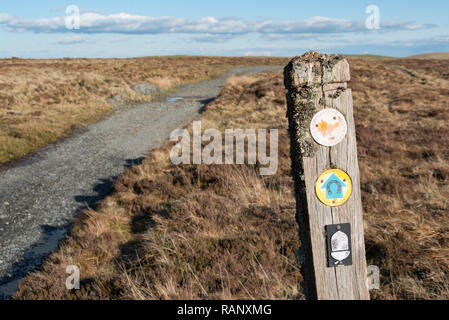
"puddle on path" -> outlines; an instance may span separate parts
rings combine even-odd
[[[182,97],[170,97],[169,99],[168,97],[166,101],[169,102],[175,102],[180,101],[185,99]]]

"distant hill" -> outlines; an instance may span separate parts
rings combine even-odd
[[[396,59],[393,57],[377,55],[365,54],[361,54],[359,55],[344,55],[345,57],[351,59],[349,58],[362,59]]]
[[[431,53],[416,55],[410,56],[407,58],[420,59],[449,59],[449,52],[441,52],[437,53]]]

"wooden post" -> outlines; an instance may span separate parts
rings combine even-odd
[[[326,55],[315,52],[309,52],[301,57],[296,57],[285,67],[284,74],[285,85],[288,91],[287,96],[289,127],[291,147],[292,171],[294,180],[301,247],[299,251],[299,260],[304,280],[302,286],[306,299],[335,300],[366,300],[370,298],[366,281],[367,277],[363,225],[359,171],[357,156],[352,94],[346,83],[350,80],[349,63],[339,55]],[[334,236],[339,229],[350,239],[349,246],[340,245],[341,234]],[[338,177],[329,178],[332,173],[331,169],[340,169],[336,173]],[[347,175],[352,183],[352,193],[347,179]],[[341,122],[339,114],[345,118]],[[343,198],[350,194],[348,200]],[[318,111],[326,110],[317,115]]]

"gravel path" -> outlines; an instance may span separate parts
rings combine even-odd
[[[153,148],[162,144],[174,129],[186,126],[199,113],[203,107],[220,93],[226,79],[233,74],[256,73],[281,68],[262,66],[235,68],[216,79],[199,83],[182,86],[175,95],[184,99],[169,99],[165,101],[149,103],[117,111],[108,119],[86,127],[80,132],[61,142],[46,148],[32,157],[22,161],[13,167],[0,172],[0,299],[8,298],[16,289],[19,282],[26,274],[40,264],[44,256],[57,249],[58,241],[63,239],[75,214],[87,206],[91,207],[108,193],[112,185],[113,178],[124,172],[128,166],[139,163]]]

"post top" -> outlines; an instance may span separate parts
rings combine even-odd
[[[332,55],[324,54],[314,51],[309,51],[302,56],[294,57],[289,63],[284,70],[287,87],[301,87],[306,85],[338,83],[343,83],[350,80],[349,63],[340,55]]]

